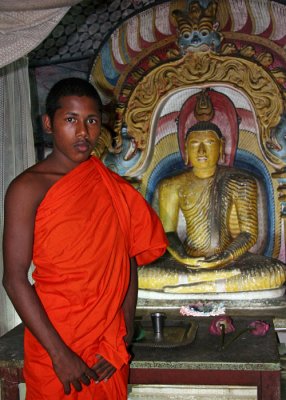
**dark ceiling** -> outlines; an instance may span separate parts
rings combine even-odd
[[[97,50],[103,42],[105,37],[119,24],[129,16],[138,10],[155,3],[161,2],[148,0],[143,1],[117,0],[108,0],[104,1],[100,0],[83,0],[82,2],[72,7],[47,38],[33,51],[29,55],[30,66],[33,67],[75,61],[93,57]]]
[[[71,8],[68,12],[47,38],[33,51],[29,55],[30,66],[34,67],[46,65],[57,64],[93,58],[99,48],[104,41],[105,37],[109,34],[124,20],[137,11],[150,6],[164,2],[164,0],[112,0],[84,0]],[[286,0],[278,0],[277,3],[286,4]],[[255,2],[261,0],[251,0]]]

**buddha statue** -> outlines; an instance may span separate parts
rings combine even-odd
[[[219,160],[224,154],[224,138],[218,126],[208,121],[199,121],[188,130],[185,141],[185,159],[192,167],[174,176],[163,179],[158,186],[158,211],[169,241],[168,252],[157,262],[139,269],[139,289],[151,290],[172,293],[208,293],[252,291],[280,288],[286,281],[286,266],[278,260],[249,252],[257,241],[258,233],[258,219],[257,206],[258,186],[257,179],[246,172],[238,169],[219,165]],[[186,224],[185,240],[181,241],[177,233],[178,220],[180,212],[183,216]]]

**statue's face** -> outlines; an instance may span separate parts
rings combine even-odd
[[[187,140],[187,147],[188,159],[192,166],[197,169],[201,169],[212,168],[217,164],[220,157],[221,143],[220,139],[215,132],[210,130],[206,131],[197,131],[191,132]]]

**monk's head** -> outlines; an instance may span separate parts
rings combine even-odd
[[[223,143],[224,143],[222,134],[218,126],[209,122],[199,122],[189,129],[186,136],[186,155],[185,153],[186,164],[190,163],[193,167],[194,173],[199,172],[197,173],[203,176],[211,176],[215,171],[219,160],[223,152]]]
[[[93,85],[86,80],[75,77],[60,80],[52,87],[47,97],[46,102],[46,113],[49,117],[52,123],[54,118],[55,113],[58,109],[62,107],[61,100],[62,98],[72,96],[82,97],[85,96],[93,99],[96,103],[99,111],[102,112],[102,102],[100,97],[97,91]]]
[[[94,87],[87,81],[77,78],[69,78],[60,81],[53,86],[47,98],[46,105],[46,113],[42,118],[43,127],[48,134],[52,135],[53,141],[53,150],[51,156],[51,160],[57,160],[57,162],[64,166],[65,171],[70,170],[82,162],[86,161],[89,157],[97,141],[101,131],[102,105],[98,94]]]

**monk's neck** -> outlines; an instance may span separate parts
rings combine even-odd
[[[193,167],[192,171],[195,176],[201,179],[206,179],[211,177],[214,176],[217,168],[217,166],[213,166],[215,167],[200,169]]]

